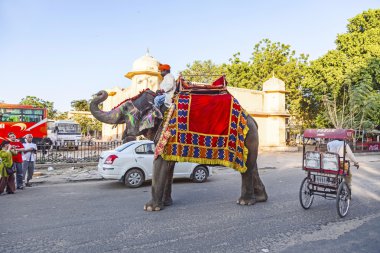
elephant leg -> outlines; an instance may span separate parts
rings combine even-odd
[[[256,201],[259,202],[263,202],[267,201],[268,198],[265,187],[260,178],[258,171],[257,163],[256,161],[253,171],[253,181],[254,193],[256,197]]]
[[[159,211],[164,208],[163,201],[164,189],[167,181],[170,165],[170,163],[164,160],[163,160],[161,156],[160,156],[154,161],[153,165],[153,169],[152,188],[151,192],[152,196],[152,199],[144,205],[144,210],[149,211]]]
[[[173,176],[175,164],[174,162],[169,162],[168,174],[167,179],[165,185],[163,197],[163,202],[164,206],[168,206],[172,205],[172,201],[173,202],[171,197],[173,178]]]
[[[253,183],[252,181],[253,177],[253,166],[251,165],[252,166],[247,165],[248,168],[246,172],[242,173],[241,172],[242,181],[241,192],[241,196],[238,200],[237,203],[241,205],[251,205],[255,204],[256,200],[254,192]]]

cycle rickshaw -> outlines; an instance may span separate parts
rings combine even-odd
[[[340,217],[345,217],[347,214],[350,206],[351,196],[351,191],[345,179],[350,173],[350,162],[346,160],[346,142],[352,138],[354,131],[345,129],[308,129],[304,131],[303,142],[303,156],[302,167],[305,171],[307,175],[303,180],[300,187],[299,198],[301,206],[305,209],[309,209],[313,202],[315,196],[320,196],[326,199],[335,199],[337,211]],[[336,153],[329,152],[323,149],[321,143],[330,139],[336,139],[344,141],[344,148],[343,157],[341,157]],[[306,151],[306,145],[308,139],[318,140],[313,151]]]

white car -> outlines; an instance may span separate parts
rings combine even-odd
[[[136,188],[142,185],[144,181],[152,179],[154,154],[155,146],[153,142],[148,140],[144,140],[142,141],[132,141],[124,144],[118,147],[113,150],[105,151],[101,153],[98,165],[98,171],[104,179],[116,179],[122,182],[129,187]],[[201,183],[206,181],[208,177],[212,175],[212,169],[209,167],[195,163],[179,162],[175,165],[173,178],[189,178],[193,180],[193,182]]]

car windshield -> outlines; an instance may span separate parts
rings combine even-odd
[[[132,142],[128,142],[124,144],[120,146],[119,146],[116,148],[114,149],[118,152],[121,152],[133,144],[135,143]]]

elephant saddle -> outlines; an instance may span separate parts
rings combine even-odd
[[[244,140],[249,129],[247,125],[247,120],[248,114],[231,94],[227,93],[223,94],[180,94],[174,98],[174,103],[165,116],[163,129],[155,151],[156,159],[160,154],[165,160],[181,162],[192,162],[211,165],[220,165],[233,168],[241,172],[245,172],[247,168],[245,164],[248,153],[248,149],[244,146]]]

